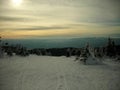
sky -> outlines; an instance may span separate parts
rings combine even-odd
[[[110,36],[119,37],[120,35],[120,0],[0,0],[0,35],[4,38],[9,38],[13,39],[20,38],[38,38],[55,37],[53,38],[62,37],[87,37]]]

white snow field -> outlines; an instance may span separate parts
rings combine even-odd
[[[84,65],[82,62],[78,61],[74,62],[75,57],[73,57],[67,58],[63,56],[61,57],[40,56],[39,56],[31,55],[27,57],[20,57],[16,56],[12,57],[8,57],[0,59],[0,90],[120,90],[120,64],[118,63],[116,63],[108,59],[103,61],[103,64],[91,65]]]

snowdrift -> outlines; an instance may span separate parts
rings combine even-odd
[[[0,90],[120,90],[120,84],[119,86],[120,80],[119,81],[120,75],[120,65],[117,63],[112,62],[104,60],[102,65],[85,65],[78,61],[76,62],[74,62],[75,57],[71,57],[67,58],[63,56],[61,57],[40,56],[29,55],[31,56],[25,57],[20,57],[16,56],[12,57],[8,57],[0,59]],[[87,63],[92,64],[96,63],[90,56],[89,59],[87,62]]]

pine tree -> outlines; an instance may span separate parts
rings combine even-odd
[[[115,56],[115,44],[114,40],[112,40],[109,36],[108,41],[106,49],[107,47],[107,55],[111,57],[114,56]]]
[[[0,35],[0,58],[3,57],[3,53],[2,46],[2,39],[1,41],[2,37]]]

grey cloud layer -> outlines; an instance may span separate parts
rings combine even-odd
[[[46,26],[31,26],[33,27],[29,27],[21,28],[23,27],[19,28],[21,27],[17,28],[0,28],[0,30],[52,30],[65,29],[69,29],[71,27],[63,26],[48,26],[50,27]]]
[[[45,21],[49,23],[59,23],[60,20],[64,22],[65,21],[73,23],[71,26],[84,26],[84,24],[78,24],[81,23],[86,23],[89,25],[91,25],[91,23],[99,24],[109,26],[120,26],[120,11],[119,13],[120,7],[120,0],[23,0],[23,6],[19,9],[11,7],[10,2],[10,0],[0,0],[0,23],[3,22],[22,22],[29,23],[31,22],[36,23],[36,21],[40,23]],[[67,29],[70,27],[63,26],[63,27],[59,25],[58,27],[54,26],[48,27],[44,26],[34,27],[29,27],[23,28],[19,27],[14,30],[43,30],[62,29]],[[77,25],[74,24],[78,23]],[[18,15],[20,16],[15,16]],[[24,17],[25,16],[27,17]],[[41,19],[42,18],[44,19]]]
[[[60,26],[62,27],[58,26],[53,26],[49,27],[43,26],[33,26],[35,27],[25,28],[19,28],[14,30],[52,30],[56,29],[54,30],[59,29],[68,29],[70,27],[66,27]]]
[[[32,22],[32,19],[29,18],[17,17],[4,16],[0,16],[0,20],[1,22],[4,21],[13,22],[17,22],[30,21],[31,20]]]

